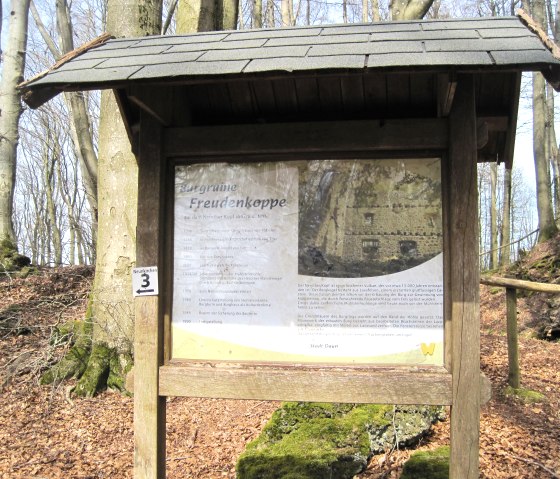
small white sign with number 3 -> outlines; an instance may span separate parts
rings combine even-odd
[[[133,297],[142,296],[159,295],[158,278],[158,270],[155,266],[153,267],[133,268],[132,274]]]

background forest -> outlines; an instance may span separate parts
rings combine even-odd
[[[97,163],[99,132],[100,95],[97,91],[60,96],[38,110],[23,109],[19,124],[19,138],[12,218],[14,238],[20,252],[30,257],[34,265],[95,264],[97,220]],[[533,108],[536,103],[534,128],[546,139],[535,145],[534,155],[546,168],[548,202],[556,212],[560,202],[558,190],[559,161],[555,129],[555,109],[553,92],[535,75],[542,100],[532,100],[533,77],[524,77],[517,152],[511,179],[502,166],[483,164],[479,174],[481,251],[494,251],[482,256],[482,267],[492,268],[531,246],[537,236],[529,234],[537,229],[538,217],[534,197],[533,160],[530,149]],[[107,0],[31,0],[29,4],[29,18],[24,77],[30,78],[49,67],[66,52],[91,40],[107,30]],[[349,22],[387,21],[391,19],[389,2],[376,0],[249,0],[243,0],[238,4],[238,29]],[[460,2],[435,0],[424,17],[435,18],[512,15],[521,7],[532,13],[540,8],[538,1],[502,0],[464,0]],[[183,31],[214,29],[215,25],[188,25],[189,11],[198,8],[204,17],[205,6],[196,5],[196,0],[165,0],[163,10],[161,33],[168,34]],[[559,27],[556,1],[541,2],[544,9],[544,22],[550,35],[555,38]],[[3,0],[2,47],[5,58],[9,33],[10,3]],[[503,249],[498,248],[528,235],[522,242]],[[12,65],[4,60],[1,65],[3,72]],[[511,204],[506,196],[511,187]]]

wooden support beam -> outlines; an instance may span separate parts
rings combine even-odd
[[[443,73],[437,75],[437,90],[438,96],[437,100],[438,104],[438,117],[447,117],[451,110],[455,95],[457,84],[456,75],[448,73]]]
[[[507,287],[506,292],[507,330],[508,356],[508,383],[511,387],[516,389],[520,388],[519,350],[517,324],[517,292],[515,288]]]
[[[165,398],[160,396],[158,391],[159,379],[159,368],[163,363],[163,327],[161,317],[161,298],[157,296],[135,297],[135,363],[134,386],[134,479],[165,479]],[[162,257],[162,237],[164,182],[161,152],[161,128],[152,117],[145,113],[141,115],[141,135],[137,159],[139,168],[138,181],[137,260],[137,266],[157,266],[161,285],[163,264]]]
[[[478,479],[479,461],[480,366],[479,289],[477,187],[477,151],[474,77],[462,74],[458,79],[457,89],[450,117],[450,140],[448,176],[446,180],[449,184],[449,242],[450,288],[445,299],[451,303],[452,362],[451,367],[453,378],[453,402],[451,416],[451,444],[450,479]]]
[[[270,400],[326,402],[351,402],[370,403],[451,405],[451,375],[443,368],[368,368],[264,366],[257,366],[221,363],[215,364],[194,364],[182,361],[171,361],[169,364],[160,368],[160,394],[166,396],[180,396]]]
[[[427,150],[444,152],[448,147],[448,132],[447,121],[443,119],[411,119],[407,120],[323,122],[250,125],[238,125],[203,127],[170,128],[165,130],[164,149],[165,157],[180,157],[191,156],[199,158],[211,156],[243,156],[252,154],[289,153],[295,152],[302,153],[318,152],[326,154],[333,152],[412,151]]]

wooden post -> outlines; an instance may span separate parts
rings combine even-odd
[[[477,155],[475,97],[474,78],[470,75],[461,75],[458,79],[458,84],[450,116],[450,140],[448,178],[449,226],[449,289],[445,300],[451,302],[451,324],[453,393],[451,415],[451,442],[450,479],[478,479],[479,471],[480,358],[478,234],[477,191]]]
[[[510,287],[506,287],[506,294],[507,320],[508,365],[508,383],[511,387],[516,389],[520,388],[519,348],[518,343],[517,318],[517,289]]]
[[[163,363],[163,327],[161,302],[160,295],[135,298],[135,361],[134,384],[134,479],[165,479],[165,397],[159,397],[159,368]],[[142,113],[138,157],[138,208],[137,231],[137,267],[158,266],[159,284],[162,284],[163,271],[162,250],[162,229],[164,210],[163,192],[164,172],[161,154],[161,127],[149,115]]]

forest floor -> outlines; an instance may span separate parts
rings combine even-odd
[[[72,380],[55,387],[38,385],[41,372],[64,353],[66,346],[51,344],[49,338],[53,327],[70,319],[83,317],[92,278],[92,270],[81,266],[42,271],[25,279],[0,278],[0,478],[64,478],[87,479],[132,477],[133,459],[133,399],[109,390],[94,398],[75,398],[70,395]],[[543,402],[529,404],[505,394],[507,378],[507,349],[505,335],[505,296],[502,290],[483,287],[481,291],[481,368],[492,382],[493,398],[481,410],[480,470],[482,478],[518,478],[547,479],[560,477],[560,343],[532,339],[525,328],[542,312],[534,304],[535,296],[519,300],[521,372],[523,386],[546,395]],[[235,478],[235,461],[248,442],[256,437],[279,402],[170,398],[167,407],[167,478],[206,479]],[[372,458],[369,468],[356,478],[398,478],[404,461],[411,454],[410,450],[394,450]],[[449,443],[449,419],[435,426],[433,433],[419,445],[422,450]]]

